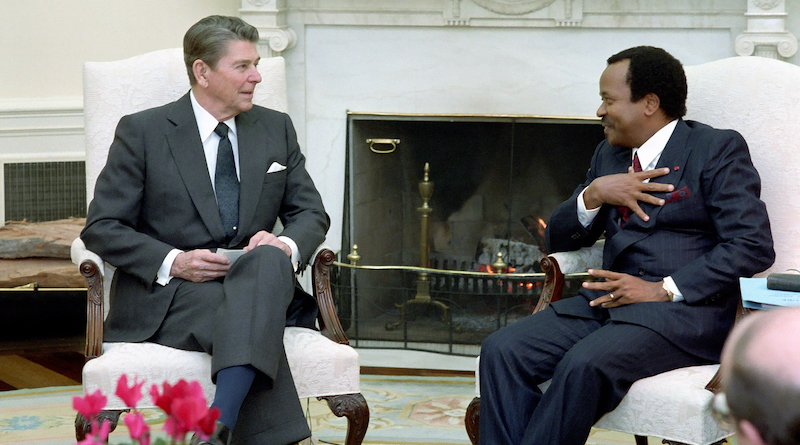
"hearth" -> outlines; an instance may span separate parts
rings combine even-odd
[[[447,343],[451,353],[454,345],[477,345],[492,331],[531,312],[542,289],[539,261],[544,255],[544,229],[551,212],[582,182],[596,144],[603,138],[602,128],[595,119],[530,116],[491,116],[393,115],[350,113],[348,117],[347,171],[345,181],[343,247],[358,244],[359,266],[381,266],[385,269],[342,269],[337,279],[337,294],[342,317],[348,320],[348,335],[356,342],[383,341],[410,343]],[[513,272],[515,276],[500,279],[490,276],[499,252],[505,265],[502,272]],[[415,266],[437,269],[422,275],[425,298],[439,303],[420,301],[420,273]],[[429,192],[428,209],[422,210],[425,194]],[[427,163],[429,180],[422,186]]]

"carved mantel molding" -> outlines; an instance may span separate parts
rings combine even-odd
[[[257,28],[260,36],[259,51],[263,57],[269,57],[280,56],[282,52],[293,47],[297,41],[297,36],[294,30],[288,26],[286,16],[288,9],[286,0],[241,0],[240,14],[243,19]]]
[[[772,58],[788,58],[794,55],[798,49],[798,42],[796,37],[791,33],[787,31],[785,26],[787,14],[785,10],[785,0],[748,0],[748,8],[745,14],[747,21],[747,29],[736,38],[735,47],[736,53],[741,56],[749,56],[753,55]]]
[[[241,0],[240,16],[259,29],[262,41],[259,49],[264,57],[275,56],[295,46],[298,38],[295,29],[302,34],[306,25],[353,26],[371,26],[544,28],[577,27],[588,29],[726,29],[735,32],[745,29],[735,40],[735,52],[740,55],[757,55],[775,58],[790,58],[797,52],[798,44],[796,37],[786,30],[786,0],[746,0],[719,0],[712,2],[698,2],[694,0],[671,0],[667,2],[639,2],[631,0],[349,0]]]

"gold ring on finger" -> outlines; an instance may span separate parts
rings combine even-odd
[[[610,293],[609,296],[612,302],[615,298],[615,297],[613,293]]]

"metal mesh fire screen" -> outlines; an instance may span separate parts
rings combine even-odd
[[[347,334],[360,346],[412,348],[471,355],[489,333],[530,313],[539,298],[544,277],[538,264],[545,254],[544,233],[550,214],[584,179],[594,148],[604,138],[598,119],[531,116],[488,116],[398,115],[349,113],[342,244],[345,257],[354,244],[363,260],[353,269],[343,256],[334,284],[342,319],[349,321]],[[578,287],[581,278],[569,278],[567,293]],[[494,267],[499,252],[502,266]]]

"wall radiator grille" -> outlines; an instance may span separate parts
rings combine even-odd
[[[4,201],[6,221],[17,221],[26,220],[32,222],[50,221],[72,217],[86,217],[86,196],[85,163],[81,161],[63,162],[4,162]]]

